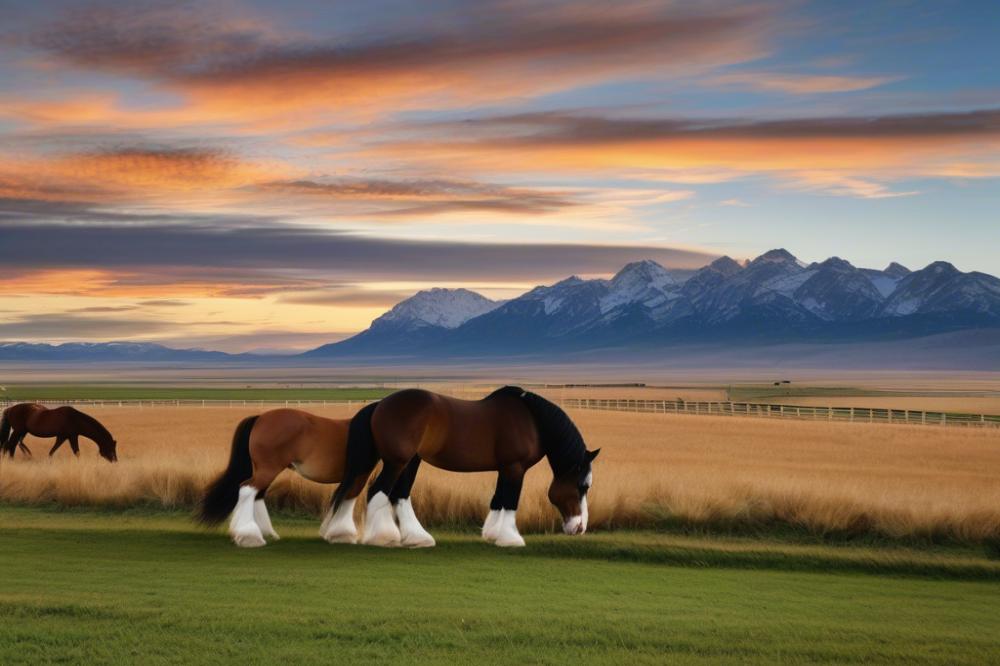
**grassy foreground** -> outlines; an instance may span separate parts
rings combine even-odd
[[[968,551],[874,550],[700,539],[642,533],[608,533],[583,537],[529,536],[528,548],[510,553],[481,543],[473,535],[438,533],[439,547],[423,551],[380,550],[356,546],[330,546],[314,537],[314,521],[275,520],[283,541],[254,551],[237,550],[220,533],[199,531],[178,514],[109,513],[0,507],[2,582],[0,586],[0,663],[261,663],[452,662],[479,663],[617,663],[826,662],[987,663],[1000,659],[1000,621],[995,604],[1000,588],[1000,564]]]

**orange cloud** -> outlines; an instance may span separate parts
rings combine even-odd
[[[597,2],[555,7],[496,4],[477,5],[474,10],[450,5],[447,22],[428,23],[426,31],[352,41],[283,34],[260,21],[205,16],[204,10],[136,9],[120,6],[78,8],[32,35],[24,45],[50,66],[78,68],[144,80],[179,95],[183,103],[179,109],[147,113],[140,109],[127,122],[187,122],[200,115],[202,121],[294,128],[350,114],[368,117],[407,108],[464,106],[470,103],[538,95],[624,76],[662,77],[696,72],[757,57],[766,52],[767,24],[772,18],[766,6],[695,8],[632,2],[618,4],[613,13]],[[94,98],[87,104],[21,105],[17,113],[36,120],[67,118],[77,107],[78,117],[94,120],[103,112],[109,120],[124,117],[118,104]]]
[[[873,185],[873,181],[919,176],[998,176],[996,156],[1000,150],[1000,110],[990,109],[966,113],[907,115],[866,118],[814,118],[751,122],[686,119],[618,119],[553,113],[525,114],[427,126],[423,129],[439,138],[396,142],[371,148],[374,153],[404,155],[416,163],[449,164],[473,173],[600,173],[669,180],[672,174],[691,173],[696,181],[735,174],[766,173],[802,182],[832,193],[876,197],[899,194]],[[464,139],[450,139],[460,132]]]

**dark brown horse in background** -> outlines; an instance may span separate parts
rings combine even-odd
[[[482,532],[483,537],[499,546],[524,546],[524,541],[516,527],[516,513],[525,473],[545,456],[554,475],[547,495],[562,516],[564,532],[577,535],[586,532],[588,515],[586,495],[592,483],[591,463],[600,450],[588,451],[580,432],[561,408],[538,395],[509,385],[478,401],[467,401],[416,389],[402,390],[362,409],[352,420],[345,477],[334,496],[333,512],[337,512],[341,502],[359,494],[380,457],[384,468],[370,488],[363,542],[372,545],[421,547],[434,545],[434,540],[419,523],[410,504],[410,494],[421,460],[441,469],[459,472],[497,471],[499,479]]]
[[[116,441],[105,427],[95,418],[69,406],[50,409],[38,404],[22,403],[7,408],[0,419],[0,455],[7,454],[12,458],[19,447],[29,457],[32,453],[24,443],[25,436],[29,434],[38,437],[55,437],[56,441],[49,453],[51,457],[67,440],[75,456],[79,454],[79,437],[83,436],[92,440],[97,444],[101,456],[111,462],[117,461]]]

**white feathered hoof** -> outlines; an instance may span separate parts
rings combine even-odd
[[[385,493],[379,492],[368,503],[365,528],[362,541],[366,545],[385,547],[399,547],[401,540],[401,535],[394,519],[393,507]]]
[[[357,544],[358,534],[353,518],[354,505],[357,498],[342,501],[336,513],[329,511],[320,528],[320,536],[330,544]]]
[[[499,535],[500,518],[501,510],[490,510],[484,522],[481,534],[483,539],[490,542],[495,542]]]
[[[254,501],[254,521],[258,526],[265,539],[276,540],[280,540],[280,536],[275,531],[271,522],[265,503],[263,499],[259,499]]]
[[[424,548],[436,546],[434,538],[423,528],[416,516],[409,498],[396,500],[395,511],[401,537],[401,546],[408,548]]]
[[[494,544],[499,547],[521,547],[525,546],[525,541],[519,533],[516,524],[516,511],[512,510],[502,510],[498,522],[499,526]]]
[[[254,524],[253,525],[241,527],[233,531],[231,535],[234,543],[238,546],[244,548],[252,548],[265,546],[266,542],[259,527]]]

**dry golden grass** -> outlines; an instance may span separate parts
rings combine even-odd
[[[1000,538],[1000,432],[994,430],[786,421],[605,412],[580,410],[571,412],[592,448],[601,447],[591,498],[593,528],[677,525],[737,528],[793,527],[821,534],[863,535],[975,542]],[[123,506],[145,503],[170,507],[192,507],[204,485],[225,466],[232,429],[248,413],[239,408],[109,408],[92,410],[118,437],[120,462],[113,466],[97,458],[96,447],[85,441],[80,461],[62,449],[53,461],[44,457],[51,442],[28,439],[37,458],[6,460],[0,465],[0,501]],[[423,466],[414,491],[416,511],[428,525],[480,523],[495,482],[493,474],[453,474]],[[551,475],[544,461],[529,472],[518,520],[525,532],[558,529],[558,518],[544,495]],[[271,505],[320,513],[332,490],[285,472],[268,493]],[[335,417],[350,416],[346,407],[315,408],[316,412]]]

